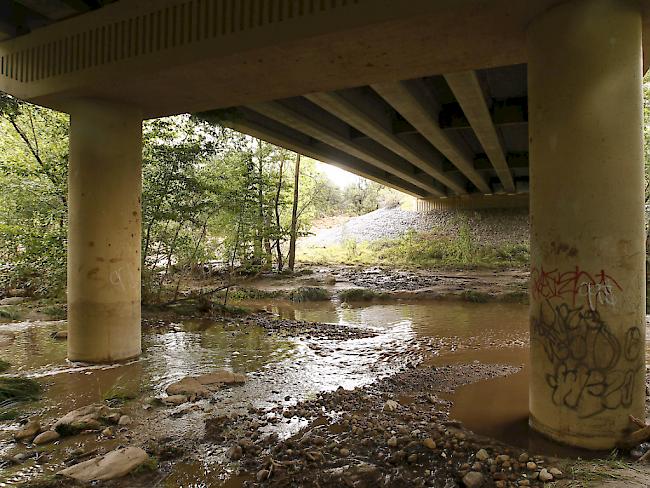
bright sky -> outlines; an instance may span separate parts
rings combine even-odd
[[[316,166],[319,171],[323,173],[335,184],[341,188],[343,188],[355,183],[360,179],[360,177],[334,166],[317,161],[316,162]]]

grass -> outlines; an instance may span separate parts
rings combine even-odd
[[[563,467],[563,471],[568,482],[567,488],[589,488],[595,483],[616,480],[622,480],[626,479],[625,474],[616,471],[628,470],[637,471],[638,467],[633,463],[620,458],[617,451],[613,451],[609,457],[604,459],[592,461],[587,461],[579,460],[573,464],[569,464]]]
[[[507,244],[496,246],[480,243],[473,237],[469,226],[465,223],[460,228],[458,235],[451,237],[441,236],[433,232],[418,232],[411,230],[399,238],[360,243],[349,240],[340,245],[323,248],[313,248],[302,251],[300,258],[302,262],[359,264],[370,265],[390,265],[457,268],[488,268],[523,267],[529,264],[529,249],[527,244]]]
[[[315,287],[301,287],[291,291],[288,298],[292,301],[296,302],[317,301],[323,301],[330,300],[331,296],[329,292],[323,288]]]
[[[487,293],[474,290],[466,290],[462,292],[461,296],[463,300],[475,303],[486,303],[492,299],[491,295]]]
[[[355,288],[353,289],[348,289],[340,291],[337,295],[339,299],[343,302],[366,301],[373,301],[371,300],[386,298],[388,295],[384,293],[377,292],[373,290],[361,288]]]
[[[20,417],[20,413],[18,410],[14,409],[7,409],[9,410],[4,410],[0,411],[0,421],[9,421],[14,420]]]
[[[112,402],[125,403],[129,401],[137,398],[139,392],[134,392],[126,386],[121,383],[122,376],[120,376],[112,386],[102,395],[102,399],[106,402]]]
[[[286,292],[282,290],[268,291],[270,290],[263,290],[252,288],[237,288],[229,291],[228,296],[228,300],[247,300],[266,299],[281,298],[285,296]],[[221,297],[225,297],[225,292],[221,292],[215,296]]]
[[[19,316],[15,311],[6,309],[7,308],[0,308],[0,318],[11,320],[18,320]]]
[[[2,373],[8,370],[11,366],[12,365],[8,362],[1,359],[0,360],[0,373]]]
[[[4,377],[0,379],[0,402],[9,401],[24,401],[35,400],[40,397],[41,387],[39,383],[31,379],[19,377]]]
[[[50,317],[55,320],[65,320],[67,317],[67,308],[66,304],[54,304],[45,307],[41,309],[42,312]]]

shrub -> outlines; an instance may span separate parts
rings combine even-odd
[[[329,292],[323,288],[315,287],[300,287],[290,292],[289,297],[290,300],[295,302],[318,301],[323,301],[330,300],[331,296]]]
[[[35,400],[40,397],[41,387],[39,383],[31,379],[19,377],[5,377],[0,379],[0,403],[6,401],[22,401]]]

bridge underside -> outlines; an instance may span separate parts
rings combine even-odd
[[[199,113],[242,131],[349,170],[442,206],[442,202],[531,201],[531,426],[557,440],[588,448],[609,449],[627,434],[629,415],[643,419],[645,402],[645,270],[644,189],[641,83],[650,58],[650,2],[639,0],[403,0],[396,9],[395,0],[150,0],[142,2],[86,0],[5,0],[0,10],[0,89],[22,99],[70,113],[68,302],[69,358],[97,362],[129,359],[140,354],[140,200],[141,120],[186,112]]]

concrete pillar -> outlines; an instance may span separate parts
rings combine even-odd
[[[68,356],[70,360],[99,363],[125,360],[138,356],[141,351],[140,277],[141,253],[141,187],[142,113],[136,108],[98,100],[78,100],[66,107],[71,116],[69,171],[68,291]]]
[[[531,255],[531,351],[530,424],[534,429],[558,441],[591,449],[611,449],[630,427],[629,414],[644,419],[645,383],[644,179],[642,149],[642,78],[641,15],[632,2],[621,0],[571,0],[544,13],[530,25],[528,35],[529,62],[528,69],[529,92]]]

